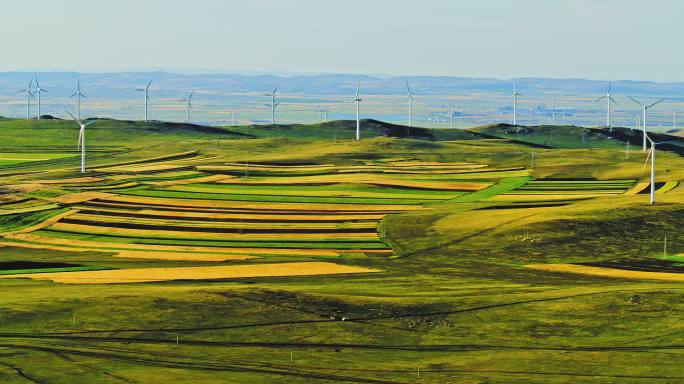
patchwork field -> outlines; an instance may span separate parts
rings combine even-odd
[[[641,152],[626,157],[621,137],[636,140],[636,133],[574,127],[481,127],[468,131],[419,129],[420,136],[400,137],[405,127],[388,127],[382,137],[378,122],[363,126],[364,141],[338,140],[352,135],[354,125],[343,122],[309,126],[222,127],[101,120],[88,127],[92,150],[86,174],[79,173],[80,159],[73,150],[76,131],[70,122],[0,119],[0,175],[0,372],[0,383],[180,382],[355,383],[463,382],[468,383],[672,383],[684,380],[680,357],[681,313],[684,308],[684,209],[681,205],[684,161],[675,150],[658,152],[655,206],[648,205],[650,183]],[[657,365],[634,362],[658,361]]]

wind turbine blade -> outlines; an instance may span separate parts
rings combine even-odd
[[[603,96],[602,96],[595,100],[597,102],[602,100],[606,98],[607,96],[605,95]]]
[[[650,158],[652,150],[653,150],[653,146],[651,146],[648,151],[646,159],[642,167],[641,173],[642,175],[648,162]]]
[[[194,91],[192,91],[189,96],[188,99],[189,100],[191,100],[194,94]]]
[[[79,119],[72,114],[67,110],[66,109],[66,113],[75,121],[80,125],[81,123]]]
[[[618,104],[619,104],[616,100],[615,101],[611,95],[609,98],[611,102],[612,102],[617,105]]]
[[[611,92],[612,79],[610,79],[608,85],[608,89],[607,93],[610,94]]]
[[[150,80],[145,88],[145,90],[148,90],[152,83],[152,80]]]
[[[643,104],[631,96],[627,95],[629,96],[626,96],[634,102],[641,106],[645,106]]]
[[[98,121],[96,120],[89,120],[91,121],[87,121],[84,125],[86,127],[90,126],[91,125],[92,125]]]
[[[406,83],[407,93],[410,98],[412,95],[410,87],[408,82],[406,79]]]
[[[70,98],[76,96],[77,94],[77,92],[73,93],[73,94],[69,96]]]
[[[661,102],[666,99],[664,98],[662,98],[657,101],[645,107],[648,108],[652,107]]]
[[[360,81],[357,81],[356,93],[355,94],[355,99],[358,99],[359,97],[359,91],[360,85]]]
[[[276,86],[273,91],[272,94],[273,95],[275,95],[279,87],[280,86]]]

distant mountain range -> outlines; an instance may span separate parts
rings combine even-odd
[[[357,81],[361,81],[362,93],[377,95],[402,95],[406,93],[405,80],[409,80],[416,95],[438,95],[443,94],[464,95],[480,93],[492,93],[507,94],[512,91],[512,80],[442,76],[382,77],[375,76],[342,74],[296,75],[286,76],[229,74],[192,74],[157,71],[149,72],[84,73],[70,72],[37,72],[41,85],[53,94],[69,95],[75,88],[76,82],[80,81],[85,94],[98,98],[125,99],[135,97],[134,89],[144,86],[149,80],[153,80],[152,89],[158,97],[175,97],[190,90],[203,91],[206,97],[219,97],[223,94],[242,94],[270,92],[275,86],[280,86],[281,93],[318,96],[323,95],[352,95]],[[542,95],[555,93],[561,95],[602,95],[606,92],[607,81],[576,79],[520,78],[516,79],[518,91],[524,95]],[[613,93],[623,94],[666,97],[670,99],[684,100],[684,82],[664,83],[641,81],[615,80],[613,84]],[[15,98],[17,91],[26,87],[33,76],[34,72],[0,72],[0,98]]]

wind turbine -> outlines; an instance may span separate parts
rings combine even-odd
[[[552,105],[552,126],[555,126],[556,106],[556,96],[557,95],[553,94]]]
[[[453,129],[453,121],[454,109],[452,106],[450,109],[450,128]]]
[[[275,97],[276,97],[276,93],[279,87],[277,85],[271,93],[263,94],[266,96],[270,96],[271,98],[271,104],[267,104],[265,105],[271,108],[271,124],[275,126],[275,111],[276,107],[280,104],[280,102],[276,102]]]
[[[72,119],[78,123],[80,127],[78,140],[77,145],[77,149],[81,149],[81,173],[85,173],[85,160],[86,156],[85,143],[85,128],[90,125],[94,124],[98,120],[93,120],[83,123],[80,119],[76,117],[67,110],[66,112],[72,117]]]
[[[29,120],[30,118],[30,98],[33,97],[34,93],[33,94],[32,87],[33,79],[30,80],[29,86],[25,89],[18,91],[18,93],[26,93],[26,119]]]
[[[77,90],[69,97],[73,97],[76,96],[77,98],[78,112],[77,114],[79,121],[81,117],[81,98],[88,98],[81,92],[80,87],[80,80],[77,84]]]
[[[409,111],[408,120],[407,137],[410,133],[410,127],[412,127],[412,108],[413,94],[409,85],[408,81],[406,81],[407,94],[409,101]]]
[[[631,96],[628,96],[630,99],[642,107],[643,111],[642,123],[643,146],[643,152],[646,152],[647,148],[646,149],[647,143],[647,112],[650,108],[663,101],[666,98],[662,98],[653,103],[646,105],[640,102]]]
[[[38,95],[38,114],[37,119],[40,120],[41,118],[41,93],[44,92],[50,92],[45,89],[42,89],[39,84],[37,77],[37,75],[34,75],[36,84],[36,89],[34,93]]]
[[[324,106],[320,106],[318,110],[319,114],[320,112],[319,118],[322,117],[323,122],[326,123],[327,123],[328,117],[328,110]]]
[[[140,91],[144,92],[145,99],[144,110],[144,122],[148,122],[148,111],[149,93],[149,89],[151,85],[152,81],[151,79],[144,88],[137,88],[136,91]]]
[[[192,105],[191,102],[192,96],[194,95],[194,91],[192,91],[188,97],[189,98],[184,99],[180,99],[185,102],[186,102],[186,124],[189,124],[190,122],[190,114],[191,110],[194,110]]]
[[[522,95],[517,92],[516,86],[516,82],[514,80],[513,82],[513,92],[512,96],[513,100],[513,125],[517,125],[517,97]]]
[[[358,141],[360,140],[360,126],[359,109],[360,103],[362,100],[359,96],[360,81],[357,81],[356,93],[352,102],[354,102],[356,107],[356,136],[355,140]]]
[[[657,142],[653,141],[648,135],[644,135],[650,143],[650,147],[644,165],[645,166],[648,161],[650,156],[651,161],[650,182],[650,203],[651,205],[655,204],[655,162],[656,146],[662,144],[667,144],[673,141]]]
[[[610,121],[611,113],[611,102],[617,104],[618,104],[612,97],[611,92],[611,88],[612,80],[609,80],[608,86],[606,94],[597,99],[596,101],[600,101],[604,99],[606,99],[607,107],[606,123],[606,127],[612,128],[611,127],[611,119]],[[644,147],[645,145],[645,140],[644,142]]]

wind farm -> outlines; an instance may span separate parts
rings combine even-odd
[[[9,67],[0,70],[0,383],[88,384],[93,383],[470,383],[474,384],[545,383],[676,383],[684,380],[681,341],[684,279],[684,136],[677,119],[684,106],[684,86],[668,59],[659,70],[672,76],[662,81],[637,57],[620,55],[619,47],[634,46],[639,35],[596,34],[613,30],[592,16],[626,18],[650,37],[655,33],[635,22],[645,15],[666,17],[640,5],[638,15],[625,6],[618,17],[612,11],[521,2],[505,12],[488,5],[432,1],[399,9],[391,2],[332,4],[272,4],[269,14],[248,4],[199,1],[180,10],[170,3],[161,8],[122,0],[121,5],[104,2],[96,7],[40,4],[34,15],[61,8],[83,21],[78,30],[38,23],[41,41],[70,37],[74,50],[27,50],[31,30],[26,30],[21,44],[7,43]],[[591,65],[562,60],[566,51],[593,58]],[[127,14],[133,9],[160,18],[135,19]],[[611,36],[615,49],[607,49],[596,36]],[[549,22],[543,36],[530,20]],[[587,20],[582,31],[563,20]],[[225,63],[248,66],[249,70],[224,70]],[[679,24],[659,22],[659,27],[680,31]],[[503,32],[515,37],[515,44],[500,40]],[[34,66],[49,61],[54,70]]]

